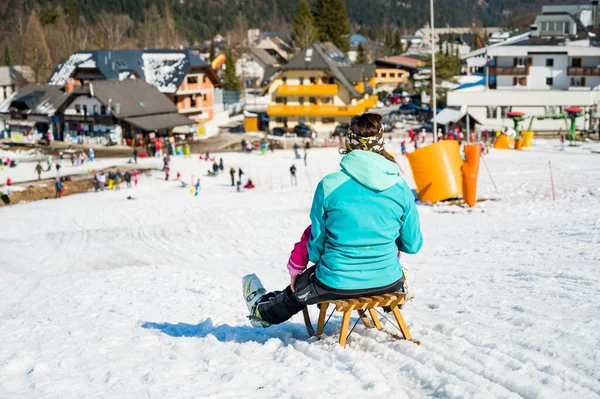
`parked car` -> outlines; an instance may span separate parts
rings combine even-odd
[[[394,127],[392,122],[390,120],[386,119],[383,121],[384,132],[390,132],[392,131]]]
[[[398,94],[394,94],[384,100],[384,104],[387,106],[394,104],[402,104],[404,100],[402,95]]]
[[[342,123],[338,125],[331,134],[331,137],[345,136],[347,133],[349,128],[349,124],[347,123]]]
[[[285,129],[282,127],[276,127],[271,130],[271,135],[276,136],[284,136],[286,133],[286,129]]]
[[[316,132],[309,127],[309,126],[302,124],[298,124],[293,128],[293,132],[298,136],[296,137],[302,137],[311,138],[313,139],[317,137]]]
[[[427,133],[432,133],[433,131],[433,123],[427,123],[422,125],[416,130],[419,132],[421,132],[424,128]]]
[[[411,103],[407,103],[409,104],[402,104],[399,108],[399,112],[404,115],[409,114],[416,114],[419,110],[419,106],[415,104]]]

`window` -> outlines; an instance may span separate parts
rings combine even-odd
[[[94,115],[98,115],[98,105],[93,105],[93,113]]]
[[[311,124],[317,123],[316,122],[316,117],[310,117],[309,120]]]
[[[317,78],[315,77],[310,77],[309,80],[311,84],[316,84],[317,80]]]
[[[317,102],[316,97],[309,97],[309,103],[312,104],[317,104]]]
[[[547,79],[546,77],[546,85],[548,86],[552,86],[553,84],[553,79],[552,77],[548,77]]]
[[[580,58],[572,58],[572,64],[571,66],[576,68],[580,68],[582,64],[582,59]]]
[[[395,78],[395,73],[390,73],[390,78]]]
[[[106,106],[102,105],[100,109],[101,111],[101,115],[107,115],[107,110]]]
[[[554,59],[552,58],[547,58],[546,61],[546,67],[553,67],[554,65]]]
[[[497,117],[497,107],[492,107],[488,106],[487,108],[486,106],[486,117],[489,119],[496,119]]]
[[[206,83],[207,77],[205,76],[203,76],[203,81],[202,79],[203,83]]]
[[[518,60],[518,66],[520,67],[524,67],[525,65],[525,58],[523,57],[519,57]]]
[[[332,103],[332,98],[330,97],[323,97],[322,96],[321,101],[323,104],[327,104]]]
[[[283,103],[283,98],[281,97],[277,97],[276,96],[275,101],[277,104]]]
[[[381,76],[382,78],[386,78],[387,77],[387,73],[382,73]]]
[[[547,32],[548,30],[548,22],[542,22],[540,28],[542,32]]]
[[[570,34],[570,24],[569,22],[565,22],[564,25],[564,33],[566,34]]]
[[[510,107],[508,106],[505,106],[501,107],[501,117],[502,119],[506,119],[507,118],[507,114],[510,110]]]
[[[282,82],[284,85],[287,84],[287,77],[282,77]]]
[[[187,79],[187,83],[190,84],[197,84],[198,82],[198,77],[196,76],[188,76]]]
[[[299,104],[302,105],[303,105],[305,101],[304,98],[305,97],[299,97]]]
[[[81,113],[81,107],[78,103],[77,105],[76,103],[75,108],[76,113],[79,113],[77,114]]]
[[[301,86],[304,82],[304,78],[305,77],[301,76],[299,78],[299,83]]]
[[[572,77],[571,80],[571,86],[574,87],[584,87],[585,85],[585,78],[583,77]]]
[[[322,123],[325,124],[330,124],[335,122],[335,119],[333,118],[327,117],[323,117],[322,119]]]
[[[87,105],[83,105],[82,107],[84,115],[87,115],[88,113]]]
[[[203,96],[203,101],[207,101],[207,95],[205,94],[201,95]]]

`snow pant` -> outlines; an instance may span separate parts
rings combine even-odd
[[[235,175],[233,174],[231,174],[231,186],[235,186]]]
[[[262,318],[266,321],[272,324],[279,324],[289,319],[308,305],[312,305],[325,300],[344,299],[367,296],[380,295],[396,292],[402,292],[404,287],[404,276],[399,280],[387,286],[368,289],[352,290],[341,290],[332,288],[325,285],[318,280],[316,276],[316,266],[313,266],[297,277],[294,293],[289,286],[283,291],[277,291],[268,293],[261,298],[257,308]]]
[[[297,178],[294,172],[292,175],[291,173],[291,185],[297,185]]]

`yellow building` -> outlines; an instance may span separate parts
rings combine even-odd
[[[374,79],[376,87],[383,86],[396,86],[407,83],[410,75],[408,71],[401,69],[382,67],[376,66],[376,74]]]
[[[269,95],[271,100],[267,110],[270,119],[269,128],[286,127],[290,130],[298,124],[308,125],[319,134],[326,137],[340,123],[349,123],[352,116],[363,112],[376,105],[379,97],[370,94],[372,90],[369,80],[375,77],[375,65],[359,65],[351,64],[340,50],[329,42],[320,42],[308,46],[281,68],[268,84],[264,91]]]

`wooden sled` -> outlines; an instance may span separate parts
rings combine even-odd
[[[341,330],[339,337],[339,342],[340,346],[345,347],[347,339],[352,332],[359,321],[362,321],[366,328],[376,328],[387,333],[397,339],[405,339],[420,345],[419,341],[412,338],[407,326],[401,313],[399,306],[405,303],[406,293],[391,293],[378,296],[362,297],[351,299],[325,301],[318,303],[320,310],[316,333],[313,327],[307,308],[303,308],[303,315],[308,334],[312,336],[320,337],[325,326],[335,311],[343,313]],[[396,322],[391,324],[396,325],[402,336],[384,330],[378,317],[378,313],[384,317],[376,308],[390,307]],[[353,311],[358,311],[359,318],[354,324],[349,333],[350,318]],[[331,303],[335,307],[326,321],[327,311]]]

